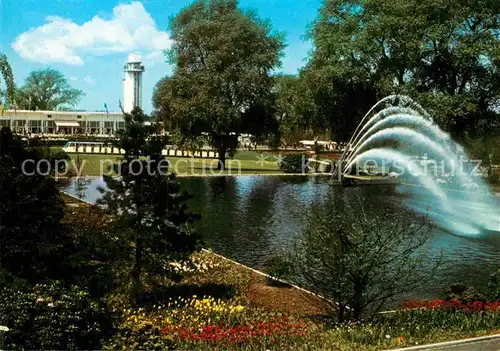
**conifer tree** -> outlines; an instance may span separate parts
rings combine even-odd
[[[131,269],[132,293],[132,302],[137,304],[141,288],[141,281],[145,274],[155,274],[158,269],[167,265],[169,260],[183,259],[198,248],[199,238],[188,225],[196,216],[187,212],[186,201],[189,195],[182,191],[173,173],[167,174],[169,161],[161,154],[166,140],[159,132],[159,125],[155,123],[148,126],[143,123],[148,117],[137,107],[129,114],[125,113],[125,129],[121,134],[116,146],[125,150],[122,160],[114,168],[119,177],[104,176],[108,189],[101,189],[103,197],[100,201],[112,215],[116,217],[123,239],[131,242],[133,267]]]

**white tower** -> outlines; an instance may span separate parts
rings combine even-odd
[[[136,54],[130,54],[128,57],[128,61],[124,68],[125,75],[124,82],[124,87],[123,106],[124,112],[128,113],[132,111],[135,106],[142,108],[142,74],[145,70],[144,66],[141,63],[141,59],[140,55]]]

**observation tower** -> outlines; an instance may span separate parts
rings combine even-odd
[[[123,80],[124,93],[123,98],[123,108],[125,113],[130,113],[135,106],[142,108],[142,73],[146,70],[142,64],[142,60],[140,55],[136,54],[131,54],[128,56],[128,60],[124,68],[125,76]]]

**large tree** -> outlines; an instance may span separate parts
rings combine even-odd
[[[304,102],[311,102],[308,98],[307,91],[301,91],[302,85],[299,77],[292,75],[278,75],[274,77],[274,91],[276,95],[276,101],[277,119],[279,123],[279,127],[281,140],[286,146],[297,146],[300,140],[304,139],[308,125],[302,109]],[[307,107],[311,108],[309,114],[314,113],[314,104],[310,103]]]
[[[441,125],[455,136],[461,136],[465,133],[480,134],[498,126],[498,113],[500,85],[500,74],[498,67],[500,57],[499,32],[499,6],[496,0],[484,0],[471,2],[431,0],[418,1],[414,0],[360,0],[356,1],[326,0],[309,34],[314,44],[313,54],[305,72],[307,76],[313,77],[312,82],[320,112],[316,117],[323,125],[338,129],[342,139],[346,139],[361,117],[374,102],[386,95],[394,93],[406,93],[414,97],[433,112]]]
[[[164,77],[157,82],[153,90],[153,94],[152,101],[154,111],[153,112],[157,120],[165,122],[165,129],[171,132],[172,126],[171,109],[170,111],[172,96],[172,79],[169,77]]]
[[[191,229],[189,225],[194,216],[187,212],[186,202],[188,195],[182,191],[173,174],[167,175],[168,163],[162,153],[165,141],[159,134],[160,126],[156,122],[148,126],[143,125],[147,117],[140,108],[136,107],[130,114],[125,113],[125,128],[121,135],[117,146],[125,150],[123,158],[114,170],[121,178],[105,177],[107,189],[101,189],[104,195],[100,202],[105,205],[107,212],[114,216],[123,240],[130,243],[133,248],[131,260],[133,262],[130,274],[132,284],[131,301],[137,303],[141,292],[142,282],[146,275],[150,276],[166,267],[168,261],[184,258],[198,248],[198,237]]]
[[[0,74],[6,86],[5,93],[0,89],[0,105],[2,105],[2,98],[5,94],[5,104],[9,104],[13,101],[14,93],[14,80],[11,67],[8,61],[6,56],[2,53],[0,53]]]
[[[32,71],[25,80],[25,84],[17,90],[15,96],[17,107],[21,109],[42,110],[54,110],[77,105],[80,99],[84,94],[81,90],[75,89],[71,87],[62,73],[53,69],[45,69],[41,70]]]
[[[255,12],[240,10],[235,0],[200,0],[187,7],[171,20],[170,29],[174,43],[168,54],[171,62],[175,67],[170,90],[171,98],[161,100],[161,111],[170,111],[168,116],[169,122],[180,134],[186,140],[208,135],[210,144],[219,152],[219,167],[225,168],[225,155],[234,151],[237,146],[238,134],[244,133],[260,134],[270,132],[269,128],[275,126],[271,92],[273,83],[271,73],[280,63],[280,58],[284,47],[282,34],[273,31],[269,22],[261,20]],[[260,121],[257,129],[255,122],[256,118]]]

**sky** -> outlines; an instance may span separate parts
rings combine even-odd
[[[171,45],[168,29],[168,19],[190,4],[192,0],[152,0],[130,1],[100,0],[0,0],[0,52],[6,54],[12,67],[16,85],[21,86],[29,73],[34,70],[48,68],[59,70],[66,76],[71,86],[82,90],[85,94],[76,108],[90,111],[103,110],[105,102],[110,111],[119,111],[119,100],[123,100],[123,68],[129,53],[140,53],[146,70],[143,75],[143,109],[149,114],[152,109],[151,99],[154,86],[159,79],[172,73],[172,67],[166,62],[162,52]],[[321,0],[239,0],[240,8],[256,10],[261,17],[270,20],[275,30],[285,32],[287,45],[279,72],[294,74],[303,66],[312,45],[304,39],[307,28],[314,20],[321,5]]]

